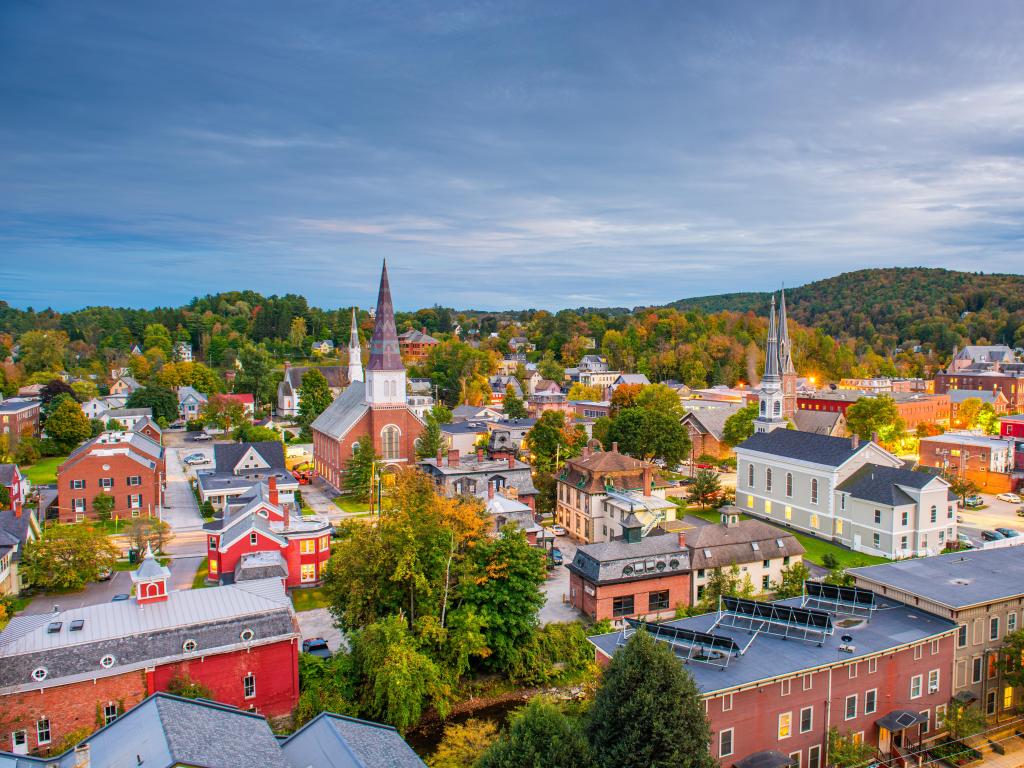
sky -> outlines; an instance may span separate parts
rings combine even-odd
[[[987,272],[1024,272],[1024,5],[1013,2],[859,0],[836,2],[624,1],[346,2],[6,0],[0,4],[0,298],[17,307],[175,306],[217,290],[255,289],[265,294],[299,293],[323,308],[373,304],[381,261],[387,258],[395,303],[401,310],[433,305],[487,309],[654,305],[690,296],[776,288],[872,266],[935,266]]]

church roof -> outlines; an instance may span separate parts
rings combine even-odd
[[[370,408],[365,402],[365,384],[360,381],[355,381],[344,390],[314,421],[311,426],[312,430],[320,432],[334,439],[341,439],[351,428],[355,426]]]
[[[377,305],[374,330],[370,344],[370,355],[367,370],[400,371],[404,370],[395,323],[393,305],[390,290],[386,262],[382,270]]]

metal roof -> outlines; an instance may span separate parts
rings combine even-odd
[[[778,429],[768,432],[759,432],[754,434],[738,446],[737,450],[753,451],[807,462],[820,465],[835,467],[841,466],[858,453],[873,444],[867,440],[854,447],[850,439],[809,432],[784,429]]]
[[[365,384],[361,381],[354,381],[315,419],[311,426],[314,431],[318,431],[335,439],[340,439],[359,422],[362,417],[368,412],[369,408],[365,401]]]

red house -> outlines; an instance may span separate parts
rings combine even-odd
[[[187,679],[204,685],[218,702],[272,716],[288,715],[298,700],[298,656],[300,635],[291,604],[280,580],[267,579],[208,589],[176,591],[168,588],[169,571],[149,553],[133,576],[137,596],[131,600],[60,610],[45,615],[15,616],[0,635],[0,709],[5,713],[5,732],[0,735],[0,748],[21,754],[60,743],[71,732],[106,725],[151,694],[167,690],[172,681]]]
[[[1015,415],[1005,416],[1000,419],[1000,436],[1005,439],[1010,439],[1014,441],[1014,470],[1024,470],[1024,415]]]
[[[209,570],[207,578],[209,582],[234,583],[255,578],[281,578],[288,588],[314,585],[320,582],[330,554],[331,524],[325,516],[293,514],[290,506],[280,503],[275,477],[271,477],[267,483],[259,482],[249,492],[228,505],[222,516],[203,526],[207,534]]]
[[[255,406],[254,395],[250,393],[230,393],[218,395],[221,398],[230,401],[237,402],[242,405],[246,416],[253,419]]]
[[[125,519],[157,515],[162,504],[165,469],[164,448],[140,432],[105,432],[76,448],[57,470],[58,503],[59,519],[62,523],[80,522],[86,519],[96,519],[94,501],[99,494],[108,494],[115,500],[111,515],[112,519]]]
[[[25,502],[29,485],[28,481],[20,470],[17,464],[0,464],[0,484],[6,488],[11,501],[7,507],[0,505],[0,510],[9,508],[19,515]]]

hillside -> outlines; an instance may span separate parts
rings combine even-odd
[[[1024,275],[970,273],[931,268],[883,268],[851,272],[787,290],[787,304],[791,317],[802,324],[819,328],[832,336],[859,338],[881,350],[910,340],[935,344],[937,349],[949,349],[962,338],[983,342],[1024,345]],[[668,305],[681,310],[756,312],[766,313],[770,293],[731,293],[684,299]]]

